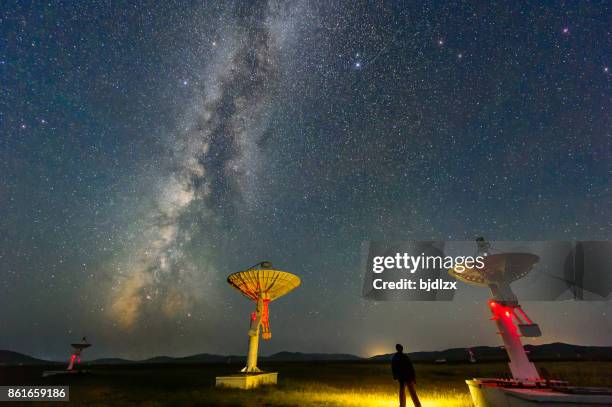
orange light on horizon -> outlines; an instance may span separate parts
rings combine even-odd
[[[371,357],[386,354],[394,353],[395,351],[396,350],[392,347],[394,346],[375,344],[377,345],[372,345],[368,347],[364,353],[365,358],[366,357]]]

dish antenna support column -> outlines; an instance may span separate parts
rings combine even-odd
[[[268,307],[270,300],[260,296],[256,303],[256,310],[251,315],[251,325],[248,333],[249,337],[249,344],[246,367],[241,370],[244,372],[260,372],[261,370],[257,367],[258,349],[260,330],[263,330],[263,339],[268,340],[271,338],[271,334],[269,330]]]

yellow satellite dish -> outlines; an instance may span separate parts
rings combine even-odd
[[[256,302],[256,310],[251,315],[251,320],[249,332],[249,349],[247,359],[247,365],[242,371],[247,373],[260,372],[257,366],[257,358],[259,338],[259,332],[262,331],[263,339],[271,339],[271,334],[269,326],[269,314],[268,303],[288,293],[300,285],[301,281],[296,275],[283,271],[273,269],[271,263],[267,262],[261,262],[249,269],[231,274],[227,279],[228,283],[248,298]]]
[[[286,294],[299,286],[301,282],[300,278],[293,274],[275,269],[261,268],[263,269],[251,269],[231,274],[227,280],[230,285],[252,300],[256,301],[260,298],[272,301]]]

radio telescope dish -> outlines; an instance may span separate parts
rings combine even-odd
[[[60,375],[68,375],[86,373],[88,372],[78,368],[78,366],[81,362],[81,354],[83,350],[93,345],[87,341],[86,337],[83,337],[81,342],[69,344],[74,349],[69,359],[69,363],[65,370],[48,370],[42,372],[42,377],[46,377]]]
[[[286,294],[299,286],[301,282],[300,278],[290,273],[269,268],[251,269],[231,274],[227,279],[228,283],[247,297],[252,300],[257,301],[260,297],[272,301]]]
[[[484,257],[484,266],[481,270],[475,267],[470,268],[466,268],[462,271],[456,267],[449,270],[450,275],[459,280],[472,285],[487,286],[491,284],[508,283],[520,279],[527,275],[539,260],[537,255],[529,253],[505,253],[501,254],[490,254]]]
[[[468,284],[488,287],[492,296],[488,303],[510,359],[509,367],[515,380],[538,381],[540,377],[534,365],[529,360],[519,337],[537,337],[542,335],[539,326],[531,321],[519,304],[517,298],[511,288],[510,283],[527,275],[539,260],[539,256],[529,253],[504,253],[492,254],[488,253],[490,246],[483,238],[479,238],[477,242],[479,249],[479,255],[484,265],[480,268],[475,266],[468,268],[463,265],[458,265],[448,270],[449,274],[455,278]]]
[[[91,346],[92,346],[91,344],[87,342],[86,337],[83,337],[81,342],[79,343],[74,343],[70,345],[76,350],[82,350]]]
[[[262,262],[244,271],[234,273],[229,276],[227,280],[229,284],[248,298],[256,302],[256,310],[251,315],[251,322],[249,332],[249,348],[247,360],[247,365],[242,371],[247,373],[260,372],[257,366],[257,358],[259,338],[259,333],[261,328],[263,339],[267,340],[271,339],[271,334],[269,324],[269,312],[268,303],[288,293],[300,285],[301,281],[299,277],[290,273],[274,269],[273,270],[271,262]]]
[[[86,337],[83,337],[81,343],[74,343],[70,345],[74,348],[74,351],[70,358],[68,366],[66,370],[71,371],[74,369],[75,363],[78,364],[81,360],[80,356],[83,349],[93,346],[89,342],[88,344]]]

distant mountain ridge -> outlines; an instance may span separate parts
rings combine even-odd
[[[47,361],[31,357],[27,355],[12,351],[8,350],[0,350],[0,366],[7,365],[30,365],[50,363]]]
[[[557,342],[556,343],[537,345],[525,345],[524,348],[529,354],[530,361],[548,361],[557,360],[572,361],[587,360],[608,361],[612,360],[612,346],[588,346],[574,345]],[[433,362],[437,361],[454,362],[465,362],[469,360],[468,348],[453,348],[441,351],[419,352],[408,353],[410,357],[413,361],[420,362]],[[476,346],[471,348],[477,361],[508,361],[507,353],[503,347]],[[391,360],[393,353],[388,354],[378,355],[370,358],[370,360],[379,361]]]
[[[561,343],[553,343],[540,345],[526,345],[525,349],[529,352],[531,360],[536,361],[562,360],[567,361],[589,360],[606,361],[612,361],[612,346],[584,346]],[[120,358],[103,358],[92,360],[85,363],[104,365],[123,364],[185,364],[220,363],[243,363],[247,357],[238,355],[219,355],[203,353],[184,357],[158,356],[142,360],[131,360]],[[368,361],[379,362],[391,360],[393,353],[364,358],[350,354],[320,353],[307,353],[282,351],[269,356],[263,356],[258,359],[262,361],[281,362],[349,361]],[[440,351],[417,352],[407,353],[414,362],[429,362],[442,361],[450,363],[468,362],[468,355],[467,348],[453,348]],[[15,365],[30,365],[64,363],[63,361],[47,361],[19,353],[7,350],[0,350],[0,366]],[[506,351],[501,347],[478,346],[470,348],[478,362],[507,361]]]

